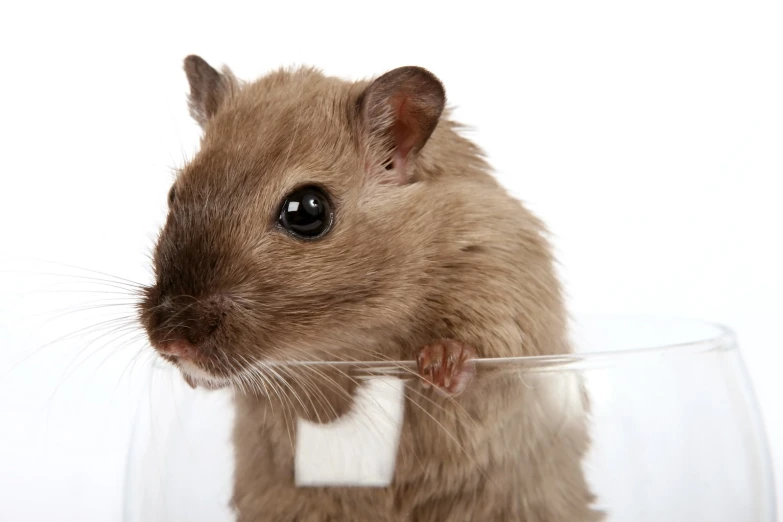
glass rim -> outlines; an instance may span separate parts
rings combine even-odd
[[[668,343],[651,343],[645,346],[562,354],[536,355],[495,358],[476,358],[472,360],[478,370],[521,370],[534,372],[549,371],[566,371],[611,366],[631,360],[640,361],[731,350],[737,347],[736,336],[733,330],[720,323],[676,316],[664,316],[637,314],[579,314],[579,318],[642,319],[646,321],[663,320],[685,322],[690,325],[708,329],[715,333],[680,342]],[[386,376],[411,377],[416,369],[416,360],[342,360],[265,361],[266,366],[279,369],[336,368],[348,368],[366,376]],[[160,358],[156,358],[156,366],[170,366]]]

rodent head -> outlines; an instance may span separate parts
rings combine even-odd
[[[437,232],[429,218],[436,195],[420,189],[415,181],[419,154],[437,125],[446,101],[442,84],[428,71],[415,67],[398,68],[370,82],[350,83],[327,77],[312,69],[280,70],[247,85],[237,81],[228,69],[219,72],[197,56],[188,56],[184,67],[190,86],[190,112],[204,130],[199,153],[179,173],[169,195],[169,212],[153,255],[156,283],[148,288],[138,308],[152,345],[170,360],[177,363],[189,381],[221,386],[256,362],[277,359],[294,360],[350,357],[365,339],[414,321],[418,302],[426,298],[422,283],[428,276],[428,244]]]

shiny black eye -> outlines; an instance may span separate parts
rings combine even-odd
[[[172,186],[168,194],[168,204],[171,205],[175,201],[176,195],[175,188],[176,187]]]
[[[314,186],[306,186],[296,190],[286,197],[281,210],[279,221],[281,227],[298,237],[306,239],[312,239],[320,237],[327,233],[332,224],[332,214],[330,202],[323,190]]]

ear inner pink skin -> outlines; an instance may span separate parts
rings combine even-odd
[[[428,140],[437,125],[445,105],[445,92],[439,80],[426,70],[416,67],[402,67],[389,72],[376,79],[367,89],[362,100],[362,110],[369,130],[371,142],[384,142],[393,147],[392,163],[394,172],[380,178],[381,183],[406,184],[411,178],[410,165],[412,157],[419,152]],[[371,162],[369,171],[375,171]]]
[[[407,98],[406,96],[398,96],[390,99],[396,118],[392,131],[395,143],[394,168],[398,174],[397,179],[389,180],[401,184],[406,182],[408,178],[407,170],[407,159],[415,144],[419,138],[419,133],[416,131],[415,122],[405,113]]]

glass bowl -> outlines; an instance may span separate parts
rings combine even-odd
[[[582,316],[572,323],[573,355],[476,360],[476,381],[509,377],[526,390],[547,389],[567,391],[578,378],[584,382],[590,402],[589,431],[593,442],[582,467],[597,498],[596,508],[605,511],[607,522],[774,522],[776,518],[774,488],[766,437],[754,395],[734,334],[722,326],[678,318],[615,316]],[[158,361],[146,367],[148,397],[140,402],[128,457],[124,522],[158,521],[218,522],[236,519],[229,506],[234,466],[231,436],[234,413],[233,390],[191,390],[174,369]],[[406,361],[395,363],[318,363],[329,366],[341,365],[356,378],[369,382],[400,382],[407,388],[415,381],[408,377],[416,364]],[[301,449],[305,467],[328,470],[335,457],[322,449],[314,450]],[[560,393],[564,419],[573,406],[574,394]],[[377,479],[378,468],[364,472]]]

